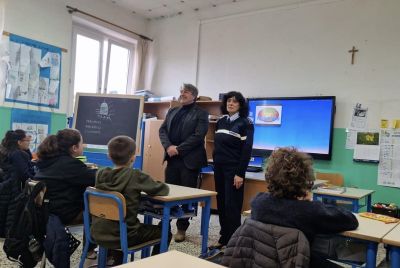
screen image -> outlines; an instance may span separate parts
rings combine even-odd
[[[300,151],[308,153],[317,159],[331,159],[331,155],[333,128],[335,105],[335,97],[331,96],[329,97],[309,97],[287,98],[249,98],[249,116],[253,121],[255,130],[254,134],[253,151],[253,156],[263,156],[267,155],[273,150],[278,147],[295,147]]]

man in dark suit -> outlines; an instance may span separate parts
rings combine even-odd
[[[199,174],[201,168],[207,165],[207,160],[204,142],[205,136],[208,130],[208,113],[197,106],[195,102],[198,94],[197,88],[190,84],[183,84],[180,93],[179,101],[182,106],[171,108],[168,112],[165,120],[161,126],[159,132],[160,139],[165,151],[164,161],[168,161],[165,173],[166,182],[173,184],[196,188]],[[181,242],[185,240],[185,235],[186,231],[189,226],[189,219],[177,219],[177,226],[178,231],[175,237],[175,242]]]

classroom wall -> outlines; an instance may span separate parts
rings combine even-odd
[[[214,100],[218,98],[218,93],[233,90],[241,90],[247,97],[281,96],[337,95],[337,111],[335,117],[334,148],[332,161],[317,161],[316,168],[340,172],[345,175],[346,185],[376,189],[374,200],[396,202],[400,204],[399,189],[377,186],[377,164],[354,163],[352,160],[353,150],[345,150],[346,129],[349,125],[354,104],[360,102],[368,107],[368,128],[379,128],[380,118],[394,119],[400,117],[400,81],[398,77],[400,69],[400,36],[398,32],[400,25],[400,0],[319,0],[311,2],[261,10],[243,14],[211,19],[192,14],[188,14],[158,21],[152,21],[149,25],[149,34],[156,40],[154,49],[156,66],[152,83],[152,90],[161,95],[177,95],[181,82],[190,82],[198,85],[201,95],[211,96]],[[351,54],[347,52],[354,46],[359,50],[355,57],[355,64],[351,65]]]
[[[4,25],[4,30],[19,35],[66,49],[69,51],[62,54],[62,67],[60,105],[60,109],[41,107],[40,110],[52,112],[52,119],[57,127],[52,126],[52,133],[66,126],[66,117],[70,86],[70,69],[72,52],[71,48],[72,32],[72,15],[67,12],[66,5],[72,6],[131,30],[140,33],[145,33],[147,21],[139,16],[136,16],[127,10],[117,7],[110,2],[94,0],[86,0],[84,1],[76,0],[5,0]],[[10,108],[17,108],[38,110],[38,107],[32,105],[4,102],[4,85],[0,87],[0,105],[1,107],[0,136],[3,136],[4,130],[9,128],[10,116]]]

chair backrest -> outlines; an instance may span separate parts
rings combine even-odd
[[[89,206],[89,213],[94,216],[110,220],[119,221],[120,219],[120,210],[122,213],[123,219],[125,219],[126,213],[126,202],[124,197],[120,192],[104,191],[100,190],[93,187],[88,187],[86,191],[88,196]]]
[[[327,180],[330,184],[338,186],[343,186],[344,184],[344,178],[342,174],[338,173],[330,173],[316,172],[315,175],[316,179],[325,180]]]
[[[36,197],[34,201],[37,205],[41,206],[45,200],[44,197],[47,190],[47,189],[45,186]],[[29,179],[28,179],[25,184],[25,187],[27,187],[27,193],[30,194],[34,188],[34,187],[40,182],[35,180]]]

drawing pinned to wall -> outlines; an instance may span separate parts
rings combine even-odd
[[[31,139],[30,148],[33,153],[36,151],[37,147],[47,136],[50,132],[51,128],[51,113],[47,112],[35,111],[30,110],[18,109],[13,108],[11,111],[11,129],[15,130],[16,129],[22,129],[26,131],[29,136],[30,134],[32,141]]]
[[[5,101],[12,102],[26,103],[39,106],[45,106],[59,108],[60,88],[61,58],[61,49],[50,45],[16,35],[10,33],[9,46],[9,63],[8,76],[5,95]]]

